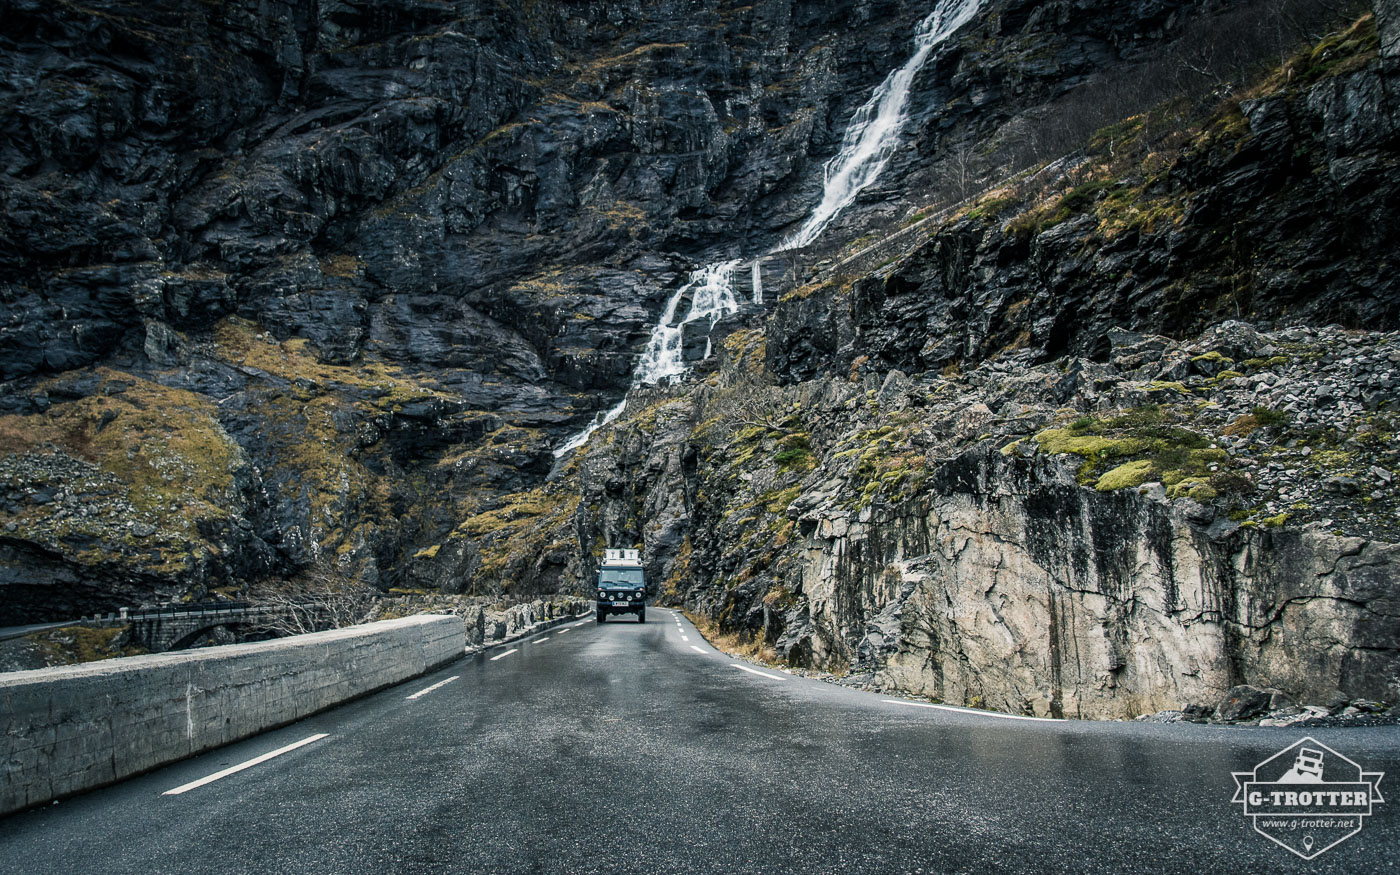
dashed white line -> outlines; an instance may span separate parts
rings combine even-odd
[[[571,624],[570,628],[575,628],[580,626],[587,625],[590,621],[586,620],[575,624]]]
[[[683,640],[688,642],[690,640],[687,635],[686,636],[683,632],[681,636]]]
[[[452,676],[445,679],[404,698],[410,700],[417,699],[442,687],[460,678],[460,676]]]
[[[179,795],[264,762],[288,752],[327,737],[328,733],[319,733],[270,752],[212,774],[198,780],[185,784],[164,792],[162,795]]]
[[[707,651],[695,645],[691,645],[691,649],[699,653],[705,654]]]
[[[509,650],[497,655],[490,658],[490,661],[495,661],[501,659],[514,653],[518,652],[518,648],[513,648]]]
[[[567,628],[563,628],[558,630],[556,634],[563,634],[570,630]]]
[[[1053,722],[1062,722],[1059,718],[1039,717],[1023,715],[1018,715],[936,704],[916,702],[901,700],[881,700],[885,703],[942,710],[978,716],[1018,720]]]
[[[529,642],[531,644],[541,643],[547,640],[549,636],[545,635],[547,636],[542,636]]]
[[[734,664],[732,667],[757,675],[767,678],[777,680],[786,680],[787,676],[770,674],[765,672],[742,665]]]

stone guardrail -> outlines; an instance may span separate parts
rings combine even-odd
[[[466,632],[461,617],[421,615],[276,640],[0,674],[0,704],[4,731],[3,772],[0,776],[0,815],[119,781],[151,769],[292,722],[335,705],[416,676],[463,656]]]

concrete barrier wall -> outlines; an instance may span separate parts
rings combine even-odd
[[[0,702],[4,732],[4,767],[0,776],[0,815],[110,783],[301,718],[341,702],[420,674],[464,655],[465,631],[461,617],[416,616],[266,642],[127,658],[73,666],[0,674]]]

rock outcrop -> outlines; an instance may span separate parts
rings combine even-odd
[[[1052,186],[1031,209],[1015,213],[1027,192],[1010,185],[970,203],[891,268],[860,279],[833,278],[805,290],[806,306],[789,308],[768,346],[772,369],[788,380],[848,371],[858,358],[865,368],[914,372],[985,357],[1011,345],[1037,350],[1045,358],[1069,354],[1104,360],[1114,327],[1184,336],[1226,319],[1343,324],[1352,327],[1394,326],[1400,318],[1400,238],[1395,237],[1396,167],[1400,111],[1395,73],[1377,61],[1377,31],[1369,16],[1298,57],[1273,78],[1220,106],[1211,118],[1166,136],[1158,126],[1176,122],[1149,112],[1098,133],[1058,186]]]
[[[811,653],[813,663],[876,671],[878,681],[895,689],[1017,713],[1111,719],[1216,699],[1240,679],[1277,686],[1300,700],[1319,701],[1339,687],[1357,697],[1394,699],[1395,640],[1392,593],[1400,551],[1395,545],[1335,536],[1318,525],[1301,531],[1203,526],[1199,507],[1188,499],[1168,506],[1134,492],[1102,494],[1068,485],[1063,469],[980,450],[941,466],[928,485],[936,500],[857,516],[829,508],[807,516],[816,525],[801,583],[808,609],[776,642],[779,652]]]
[[[765,658],[937,699],[1041,716],[1120,718],[1188,706],[1211,708],[1240,683],[1281,690],[1292,702],[1325,703],[1340,690],[1349,699],[1394,701],[1400,660],[1396,594],[1400,584],[1399,509],[1389,485],[1398,468],[1392,392],[1361,404],[1373,369],[1392,374],[1400,336],[1330,329],[1259,332],[1241,323],[1227,323],[1188,344],[1119,331],[1108,363],[1073,358],[1036,366],[1021,357],[999,357],[960,374],[810,381],[784,388],[756,382],[757,331],[735,334],[713,388],[659,397],[590,447],[575,476],[592,511],[575,518],[607,543],[641,543],[675,601],[750,641]],[[617,470],[651,472],[623,488]]]

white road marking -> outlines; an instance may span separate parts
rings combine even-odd
[[[585,625],[591,621],[586,620],[578,623],[571,624],[570,628],[573,628]]]
[[[1052,722],[1063,722],[1058,718],[1040,717],[1010,714],[929,703],[925,703],[900,700],[881,700],[887,703],[910,706],[943,710],[972,715],[1005,719]]]
[[[546,635],[539,638],[535,639],[528,643],[532,644],[541,643],[547,640],[548,636]]]
[[[518,648],[513,648],[509,650],[497,655],[490,658],[490,661],[495,661],[501,659],[514,653],[518,652]]]
[[[264,762],[288,752],[327,737],[329,733],[319,733],[244,762],[217,772],[197,780],[166,791],[161,795],[179,795]]]
[[[699,653],[705,654],[707,651],[695,645],[691,645],[691,649]]]
[[[681,636],[683,640],[688,642],[689,640],[688,636],[683,633],[682,634]]]
[[[452,676],[410,695],[404,698],[410,700],[417,699],[442,687],[460,678],[460,676]]]
[[[741,665],[735,664],[732,667],[757,675],[767,678],[778,680],[787,680],[786,676],[771,674]]]
[[[558,630],[559,631],[555,634],[563,634],[570,630],[567,628],[563,628]]]

